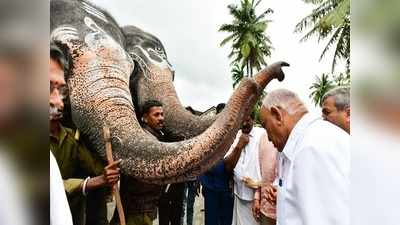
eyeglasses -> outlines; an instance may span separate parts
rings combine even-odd
[[[67,85],[58,85],[50,82],[50,94],[54,92],[56,90],[58,90],[59,94],[61,95],[63,99],[67,97],[65,96],[68,96],[68,89]]]

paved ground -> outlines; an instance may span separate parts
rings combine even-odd
[[[204,200],[202,195],[200,193],[199,197],[196,196],[194,207],[193,224],[194,225],[203,225],[204,223]],[[158,219],[156,219],[153,223],[153,225],[158,225]],[[185,219],[183,225],[187,225],[186,220],[186,216],[185,214]],[[185,213],[186,215],[186,212]]]
[[[202,195],[200,193],[199,197],[196,196],[194,207],[193,224],[194,225],[203,225],[204,223],[204,200]],[[108,218],[110,220],[113,214],[115,207],[115,202],[112,202],[108,204],[109,212]],[[153,225],[158,225],[158,219],[156,219],[153,223]],[[183,225],[187,225],[186,220],[186,211],[185,213],[185,219]]]

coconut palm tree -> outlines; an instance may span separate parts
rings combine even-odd
[[[256,124],[257,124],[261,125],[260,112],[262,105],[262,101],[265,97],[267,94],[267,92],[263,91],[260,96],[255,105],[253,109],[255,113],[255,120]]]
[[[312,12],[312,13],[301,20],[295,27],[295,32],[303,32],[307,30],[307,33],[302,37],[300,41],[306,41],[314,36],[318,37],[318,41],[328,39],[328,42],[322,52],[320,58],[320,60],[325,57],[327,52],[333,48],[334,48],[334,53],[331,70],[333,72],[340,58],[346,61],[346,72],[349,73],[350,63],[350,0],[302,0],[308,3],[316,4],[317,6]]]
[[[233,83],[233,88],[235,88],[238,83],[239,85],[239,83],[244,76],[244,70],[243,66],[238,64],[239,63],[235,63],[231,71],[232,75]]]
[[[349,86],[351,81],[350,80],[350,74],[348,73],[341,73],[337,75],[333,75],[333,80],[336,86]]]
[[[328,74],[323,73],[321,77],[316,76],[315,81],[309,88],[309,89],[313,91],[311,93],[309,96],[313,101],[316,107],[317,105],[321,106],[321,98],[331,89],[335,87],[335,85],[333,81],[330,78]]]
[[[270,39],[264,33],[270,20],[265,19],[266,15],[274,12],[270,8],[259,15],[256,15],[255,8],[260,4],[261,0],[256,1],[252,0],[241,0],[240,6],[232,4],[228,6],[229,12],[234,18],[231,24],[224,24],[220,27],[219,31],[231,33],[219,44],[223,46],[229,42],[232,42],[232,49],[229,55],[229,58],[233,58],[232,64],[239,64],[243,67],[246,67],[247,76],[252,77],[254,68],[260,70],[262,65],[266,65],[265,57],[270,56],[272,47]]]

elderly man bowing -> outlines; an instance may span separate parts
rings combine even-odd
[[[350,166],[349,135],[343,130],[317,116],[311,115],[296,94],[288,90],[280,89],[271,92],[265,97],[261,110],[261,115],[262,126],[267,130],[268,136],[279,152],[278,173],[276,184],[278,188],[277,199],[273,199],[274,191],[270,192],[269,199],[277,202],[277,224],[282,225],[346,225],[350,224],[349,213],[349,174]]]

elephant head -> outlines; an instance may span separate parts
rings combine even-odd
[[[168,60],[166,52],[160,40],[156,37],[133,26],[126,26],[122,28],[125,38],[125,48],[132,58],[136,63],[136,67],[131,79],[130,85],[134,100],[135,106],[140,110],[145,101],[155,99],[163,103],[163,107],[165,119],[165,132],[169,138],[176,140],[183,140],[191,138],[200,134],[204,131],[217,119],[209,116],[202,117],[194,115],[185,109],[180,102],[177,96],[173,83],[175,75],[171,65]]]
[[[155,37],[134,27],[119,28],[115,22],[107,13],[88,3],[77,0],[73,1],[53,0],[51,4],[51,38],[65,44],[69,47],[73,62],[73,68],[68,81],[73,120],[95,149],[105,158],[105,151],[101,128],[106,125],[110,128],[115,159],[123,159],[121,165],[122,173],[132,176],[142,181],[159,184],[183,181],[198,175],[206,170],[224,155],[231,145],[243,118],[252,108],[264,87],[275,77],[282,81],[284,77],[281,67],[288,65],[282,62],[271,65],[256,75],[254,79],[244,79],[228,101],[225,109],[215,118],[209,119],[193,116],[182,107],[176,94],[173,84],[174,75],[161,42]],[[166,129],[179,141],[168,143],[160,142],[143,130],[138,122],[135,106],[140,106],[146,99],[158,99],[164,104]]]

